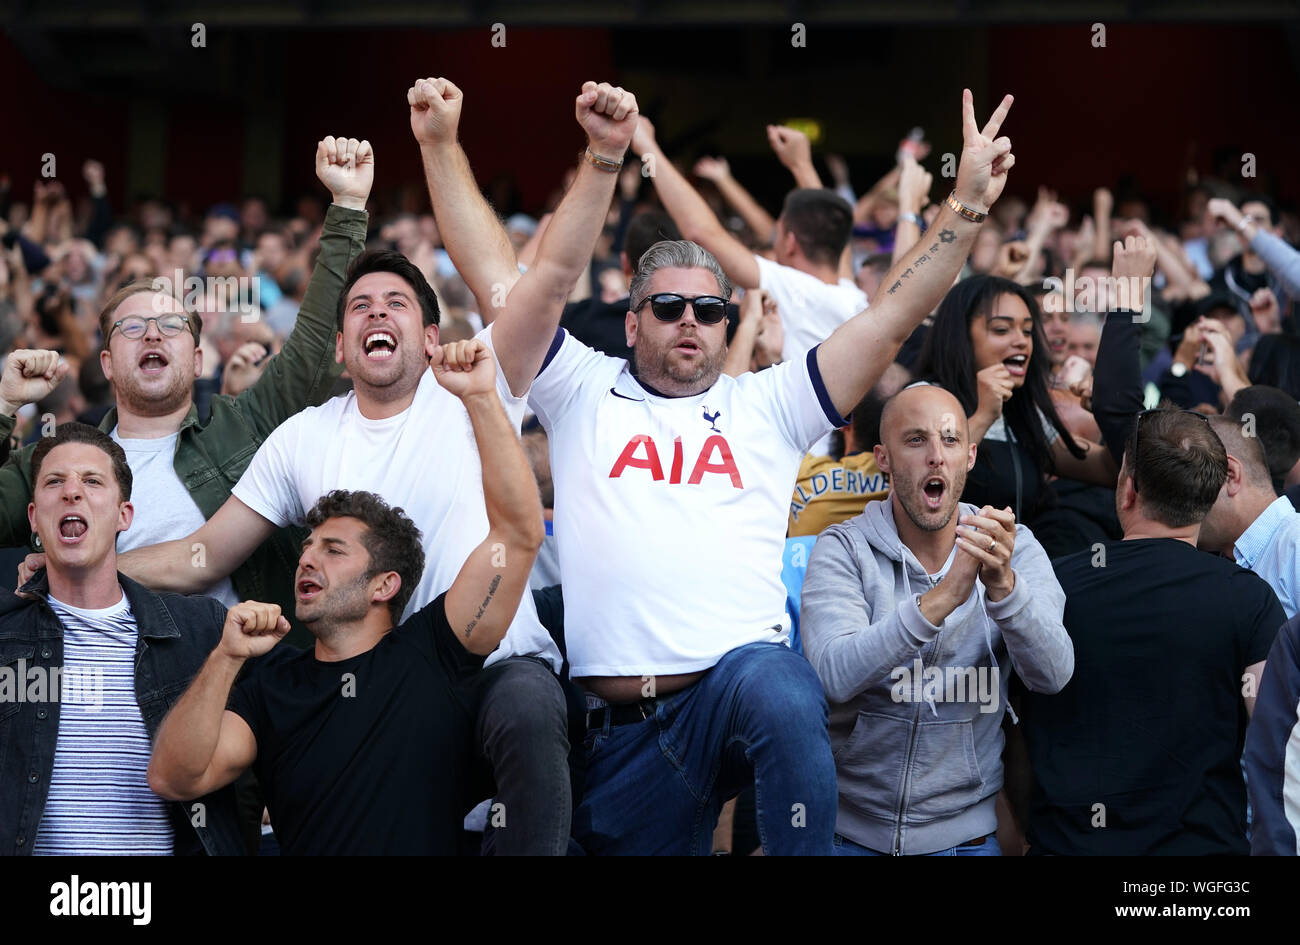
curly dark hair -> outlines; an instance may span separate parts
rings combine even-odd
[[[329,519],[340,517],[356,518],[367,527],[362,541],[370,557],[370,566],[365,576],[367,580],[379,574],[392,571],[399,575],[401,585],[398,592],[388,603],[393,622],[397,624],[423,573],[425,561],[421,532],[400,508],[390,507],[378,494],[362,491],[334,490],[321,497],[307,514],[306,525],[313,530]]]

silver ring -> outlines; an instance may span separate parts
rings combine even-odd
[[[997,543],[994,537],[990,536],[990,543],[987,550],[991,551],[995,548]]]

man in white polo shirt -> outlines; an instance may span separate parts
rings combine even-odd
[[[967,91],[963,101],[965,143],[954,194],[923,241],[891,273],[880,302],[799,358],[755,375],[722,376],[729,283],[714,257],[693,242],[661,242],[642,255],[632,286],[626,328],[634,363],[598,354],[557,329],[558,320],[516,300],[521,280],[489,331],[505,384],[535,410],[550,435],[557,539],[564,585],[566,639],[572,675],[589,693],[584,796],[574,816],[575,838],[591,853],[708,853],[719,809],[749,782],[756,786],[759,830],[766,853],[830,853],[836,813],[836,784],[822,687],[808,662],[783,645],[788,624],[780,575],[789,499],[801,457],[810,443],[829,432],[879,378],[913,328],[936,304],[962,266],[984,215],[1000,193],[1013,160],[1008,139],[995,137],[1011,103],[1007,97],[981,132]],[[500,225],[447,234],[452,259],[493,252]],[[627,95],[620,89],[585,89],[577,105],[605,113]],[[611,198],[621,154],[598,152],[591,161]],[[447,177],[430,183],[469,192],[473,181]]]

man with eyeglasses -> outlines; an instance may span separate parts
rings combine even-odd
[[[1029,852],[1062,855],[1243,855],[1250,852],[1246,837],[1246,793],[1240,766],[1246,728],[1269,649],[1286,616],[1273,592],[1259,576],[1227,560],[1197,551],[1198,534],[1228,475],[1228,454],[1206,417],[1184,410],[1159,410],[1140,413],[1123,453],[1115,506],[1125,537],[1055,561],[1054,566],[1067,600],[1063,622],[1076,650],[1073,679],[1058,694],[1025,693],[1021,715],[1035,781],[1028,826]]]
[[[1013,161],[1009,139],[996,137],[1012,101],[1005,98],[981,132],[968,91],[963,100],[964,148],[954,192],[925,241],[896,268],[880,301],[803,356],[757,374],[722,375],[729,281],[713,255],[695,243],[667,240],[651,247],[637,264],[625,326],[633,361],[607,357],[577,342],[515,286],[488,332],[506,386],[536,411],[550,438],[570,674],[588,691],[585,794],[574,816],[574,838],[591,854],[707,853],[722,804],[751,782],[756,785],[760,835],[767,854],[831,854],[837,794],[823,689],[810,665],[786,646],[788,626],[781,572],[789,500],[801,458],[811,443],[830,432],[878,379],[910,332],[935,305],[960,269]],[[513,263],[462,157],[425,163],[437,215],[459,207],[462,226],[446,232],[447,249],[479,299],[490,297],[493,279],[507,280]],[[586,159],[605,186],[591,220],[593,239],[611,199],[623,154],[591,153]],[[593,89],[596,109],[626,100],[623,89]]]
[[[407,618],[445,592],[488,531],[483,469],[464,405],[436,383],[429,358],[438,342],[440,311],[435,293],[417,266],[398,252],[370,252],[355,261],[338,295],[336,357],[347,366],[355,390],[290,418],[261,446],[226,504],[193,535],[125,555],[120,566],[153,588],[192,593],[198,578],[188,550],[195,543],[209,547],[208,573],[227,573],[262,536],[283,524],[302,522],[318,498],[334,489],[371,491],[407,513],[422,532],[427,563],[405,609]],[[490,769],[496,790],[483,851],[496,854],[563,855],[569,847],[571,796],[566,703],[557,675],[564,661],[538,617],[531,594],[525,596],[505,637],[474,681],[475,741]],[[559,319],[565,298],[590,257],[609,195],[601,193],[599,171],[586,165],[557,210],[534,265],[520,282],[519,295],[531,295],[530,317]],[[439,127],[456,126],[449,97],[460,93],[443,79],[419,79],[408,92],[412,130],[422,143]],[[632,134],[636,117],[593,109],[594,95],[578,111],[594,152],[625,149]],[[524,407],[498,384],[494,396],[502,399],[517,433]]]
[[[125,449],[139,498],[132,527],[118,538],[118,553],[189,535],[219,509],[263,440],[297,410],[326,401],[341,370],[334,362],[334,307],[349,262],[363,251],[367,224],[366,203],[373,180],[373,152],[368,142],[329,136],[317,144],[316,174],[333,196],[320,239],[320,254],[294,327],[281,352],[270,360],[258,381],[237,397],[214,397],[210,419],[201,425],[193,401],[194,382],[201,375],[200,323],[160,281],[137,281],[124,286],[107,301],[99,321],[103,347],[98,356],[117,401],[99,426]],[[275,602],[292,614],[291,580],[301,534],[281,528],[228,576],[203,581],[201,588],[229,607],[243,599]],[[11,433],[18,407],[43,397],[61,379],[60,369],[31,356],[38,352],[13,352],[0,379],[0,437]],[[31,493],[30,448],[17,452],[0,471],[0,545],[27,544],[30,532],[26,512]],[[190,549],[192,567],[202,576],[210,549],[198,546]],[[297,626],[292,638],[297,643],[311,640],[306,630]],[[43,557],[29,557],[24,574],[43,565]]]

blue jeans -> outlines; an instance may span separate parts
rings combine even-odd
[[[931,856],[1002,856],[995,833],[986,836],[984,843],[979,845],[963,844],[924,855]],[[836,856],[885,856],[890,855],[860,845],[836,833],[834,837],[834,851]]]
[[[758,831],[765,854],[830,855],[837,807],[836,775],[827,732],[828,711],[821,683],[809,663],[784,645],[757,642],[728,652],[705,676],[688,688],[658,700],[653,715],[642,722],[593,729],[587,733],[585,795],[573,818],[574,837],[587,853],[599,855],[706,855],[711,852],[712,836],[722,804],[751,783],[755,785]]]

